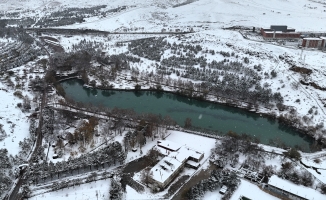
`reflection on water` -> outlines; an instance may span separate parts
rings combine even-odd
[[[248,112],[244,110],[219,104],[201,101],[177,95],[171,93],[147,91],[107,91],[85,88],[80,80],[68,80],[61,83],[65,89],[67,95],[77,101],[87,103],[91,103],[95,105],[102,105],[111,108],[118,107],[116,108],[132,109],[138,113],[152,113],[164,116],[168,115],[176,121],[182,127],[186,118],[191,118],[193,126],[199,127],[207,129],[216,130],[226,133],[230,130],[240,134],[243,133],[260,138],[261,143],[268,144],[270,140],[278,141],[279,140],[290,146],[299,145],[306,149],[312,143],[312,139],[308,138],[306,135],[298,134],[295,130],[288,126],[280,123],[275,119],[262,117],[259,114]]]

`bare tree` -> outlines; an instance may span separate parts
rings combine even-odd
[[[149,170],[151,169],[149,168],[145,168],[147,169],[142,170],[141,175],[141,181],[146,184],[147,187],[150,182],[151,184],[151,180],[153,176],[153,172]]]

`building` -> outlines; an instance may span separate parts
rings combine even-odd
[[[167,150],[170,151],[176,151],[180,149],[182,145],[175,143],[171,141],[165,140],[161,140],[157,142],[157,146]]]
[[[313,199],[317,200],[321,199],[325,199],[325,196],[323,195],[319,192],[311,188],[306,187],[301,185],[297,185],[287,180],[285,180],[276,176],[277,175],[272,175],[268,183],[268,187],[270,191],[283,195],[290,199],[295,200],[309,200]]]
[[[269,29],[267,29],[261,28],[260,30],[262,35],[264,39],[299,39],[301,34],[294,31],[296,30],[292,28],[288,28],[287,26],[283,25],[271,25]]]
[[[153,174],[150,181],[157,184],[159,187],[164,188],[174,179],[185,166],[190,167],[196,169],[200,166],[200,162],[204,156],[204,154],[188,147],[184,145],[180,145],[176,143],[166,140],[158,141],[158,146],[161,153],[166,156],[161,160],[150,170],[150,174]]]
[[[319,38],[303,38],[302,43],[302,47],[311,48],[316,48],[320,49],[324,47],[325,45],[325,39]]]

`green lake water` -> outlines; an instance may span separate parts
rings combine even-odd
[[[139,113],[152,113],[164,116],[168,115],[176,121],[182,127],[186,118],[191,118],[193,126],[207,129],[216,130],[226,133],[229,131],[233,131],[237,133],[245,133],[259,138],[262,144],[268,144],[271,139],[278,139],[290,146],[298,145],[307,150],[313,140],[307,136],[299,133],[294,129],[286,125],[280,123],[276,120],[263,117],[258,114],[249,112],[239,108],[230,107],[225,105],[192,99],[174,94],[162,92],[142,91],[141,92],[127,91],[104,90],[84,88],[82,81],[75,79],[62,82],[61,84],[65,90],[67,96],[77,101],[85,103],[91,103],[94,105],[102,105],[111,108],[130,108]]]

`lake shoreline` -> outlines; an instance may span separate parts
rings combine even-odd
[[[298,128],[297,126],[293,126],[293,124],[289,121],[285,119],[285,120],[270,113],[262,112],[260,112],[255,109],[248,109],[248,106],[242,106],[238,104],[208,99],[205,99],[197,97],[190,97],[186,95],[179,92],[169,90],[165,90],[163,89],[159,90],[151,88],[139,89],[139,90],[128,88],[129,87],[123,88],[113,88],[93,87],[85,87],[91,90],[96,89],[96,90],[109,91],[117,91],[134,92],[136,93],[137,91],[142,92],[157,92],[168,93],[182,97],[189,98],[187,99],[192,99],[203,102],[206,102],[218,105],[223,105],[228,107],[237,108],[249,113],[253,113],[258,115],[267,119],[271,119],[276,121],[280,124],[285,125],[291,128],[296,131],[299,135],[303,135],[299,137],[307,137],[321,144],[320,141],[315,140],[312,136],[308,134],[309,130]],[[74,79],[79,80],[83,82],[80,78],[76,77],[73,77],[66,79],[58,81],[61,83],[68,80],[69,79]]]

